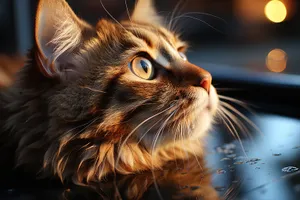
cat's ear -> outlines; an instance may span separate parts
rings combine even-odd
[[[37,61],[42,72],[49,77],[62,77],[67,78],[74,75],[71,73],[78,73],[79,63],[76,63],[74,56],[79,47],[83,42],[88,34],[93,31],[91,26],[77,17],[65,0],[40,0],[39,3],[36,17],[35,28],[35,40],[37,48]]]
[[[131,19],[134,21],[153,24],[159,25],[163,25],[163,20],[161,16],[159,16],[155,8],[153,0],[137,0]]]

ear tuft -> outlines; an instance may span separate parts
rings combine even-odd
[[[132,15],[131,18],[134,21],[145,23],[160,25],[163,25],[163,21],[161,16],[158,15],[153,3],[153,0],[138,0],[136,4]]]
[[[83,43],[84,39],[83,34],[88,30],[92,30],[92,27],[82,20],[78,18],[66,2],[65,0],[40,0],[39,4],[36,18],[35,31],[35,41],[37,46],[38,52],[38,58],[40,62],[40,67],[42,71],[46,76],[50,77],[57,76],[61,72],[62,66],[66,66],[71,58],[72,53]]]

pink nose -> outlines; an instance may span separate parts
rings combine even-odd
[[[209,93],[212,80],[211,76],[207,76],[203,78],[200,82],[200,87],[204,88],[208,93]]]

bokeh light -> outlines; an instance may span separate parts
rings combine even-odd
[[[266,65],[270,71],[279,73],[280,72],[284,71],[286,68],[287,60],[287,56],[286,52],[280,49],[272,49],[274,50],[270,51],[266,59]]]
[[[269,1],[265,7],[265,14],[267,18],[271,21],[275,23],[279,23],[284,21],[287,15],[287,11],[286,7],[283,2],[282,2],[279,0],[271,0],[270,3]]]

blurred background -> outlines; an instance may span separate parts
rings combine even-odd
[[[259,115],[248,117],[263,131],[264,137],[254,131],[253,135],[255,144],[245,147],[250,158],[241,158],[244,152],[240,149],[228,155],[222,151],[227,148],[238,147],[239,143],[231,139],[223,128],[217,129],[211,140],[212,152],[208,158],[208,163],[215,167],[219,167],[228,173],[214,174],[214,182],[219,189],[230,187],[231,183],[236,182],[239,178],[243,179],[241,199],[299,199],[300,193],[300,180],[299,173],[290,177],[290,172],[297,172],[300,167],[299,153],[300,149],[300,51],[300,0],[156,0],[155,3],[158,11],[169,22],[172,18],[172,27],[182,34],[183,39],[187,40],[191,47],[188,53],[188,57],[190,61],[206,69],[212,73],[215,86],[219,89],[219,93],[242,100],[254,106]],[[0,0],[0,88],[12,83],[15,72],[24,65],[24,57],[33,44],[34,16],[37,4],[37,0]],[[80,17],[94,25],[102,17],[109,17],[98,0],[68,0],[69,4]],[[107,9],[116,19],[123,19],[127,17],[125,0],[101,0]],[[135,3],[134,0],[126,0],[130,13]],[[286,166],[293,170],[288,172],[284,171]],[[239,156],[242,161],[235,159]],[[236,167],[232,171],[232,165]],[[227,143],[232,143],[229,147]],[[230,164],[226,162],[230,159]]]
[[[174,28],[182,34],[184,39],[186,39],[190,42],[193,52],[197,50],[199,59],[204,63],[224,64],[242,68],[247,68],[254,71],[265,72],[277,72],[292,74],[300,74],[300,70],[297,65],[300,60],[299,52],[300,40],[300,10],[299,12],[300,2],[296,0],[195,0],[166,0],[160,1],[156,0],[156,6],[158,11],[165,16],[168,22],[172,16],[172,12],[174,12],[173,21]],[[12,56],[23,56],[32,45],[33,41],[33,36],[34,15],[36,8],[37,0],[0,0],[0,53]],[[108,16],[102,7],[99,0],[89,0],[85,1],[73,0],[68,1],[77,14],[94,25],[100,17]],[[121,0],[102,0],[103,3],[107,9],[115,18],[120,19],[126,15],[125,8],[126,10],[125,1]],[[131,11],[134,4],[134,0],[127,0],[128,7]]]

